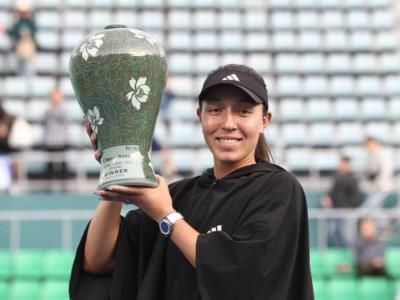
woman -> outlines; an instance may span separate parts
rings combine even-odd
[[[263,135],[264,130],[271,120],[271,114],[268,110],[268,100],[266,86],[261,76],[252,69],[241,65],[226,65],[215,70],[209,74],[200,93],[197,114],[201,123],[205,140],[214,158],[214,167],[200,176],[175,182],[168,187],[163,178],[158,176],[159,184],[156,188],[114,186],[107,190],[97,192],[101,199],[115,201],[101,201],[78,249],[72,273],[70,292],[72,299],[111,299],[170,300],[273,299],[313,299],[309,260],[307,212],[303,190],[294,177],[281,168],[270,163],[269,150]],[[121,202],[132,202],[140,208],[127,214],[125,218],[120,218]],[[97,150],[95,158],[101,157]],[[95,136],[91,137],[95,147]]]

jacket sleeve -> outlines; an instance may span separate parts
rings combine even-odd
[[[288,176],[278,176],[277,181],[262,184],[259,190],[254,192],[254,198],[242,213],[243,218],[233,233],[229,235],[222,231],[199,235],[196,248],[197,254],[196,267],[198,278],[198,283],[202,299],[207,300],[228,299],[232,300],[247,299],[278,299],[282,300],[291,299],[313,299],[308,257],[308,239],[307,216],[303,206],[305,202],[304,194],[299,184]]]
[[[86,241],[88,226],[85,231],[78,247],[73,265],[70,281],[69,291],[71,300],[100,300],[117,299],[121,300],[130,299],[136,299],[139,287],[143,279],[146,268],[151,256],[154,242],[158,232],[157,224],[139,210],[131,210],[125,217],[121,217],[120,229],[116,245],[113,271],[109,274],[99,275],[86,272],[83,268],[84,247]]]
[[[83,268],[84,250],[87,234],[90,222],[86,228],[77,249],[75,259],[73,263],[70,280],[69,287],[69,294],[71,300],[106,300],[110,299],[110,291],[112,275],[111,273],[102,275],[93,274],[86,272]]]

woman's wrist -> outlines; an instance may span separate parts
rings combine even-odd
[[[122,207],[122,202],[116,201],[112,201],[105,199],[101,199],[99,200],[99,204],[102,208],[103,207],[110,209],[121,209]]]

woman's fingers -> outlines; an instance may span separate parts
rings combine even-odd
[[[149,187],[141,186],[128,186],[114,185],[110,187],[107,189],[113,192],[128,195],[126,196],[133,195],[139,195],[143,193],[143,189],[145,189]]]
[[[85,122],[85,129],[89,137],[90,137],[93,131],[89,122]]]
[[[94,150],[97,150],[97,136],[93,131],[91,127],[90,123],[86,122],[85,124],[85,128],[88,135],[90,139],[90,141]]]
[[[165,183],[165,181],[164,177],[161,176],[157,174],[155,174],[155,176],[159,184],[164,183]]]
[[[134,203],[134,200],[131,198],[127,198],[128,196],[123,194],[110,191],[106,190],[98,190],[94,193],[99,196],[101,200],[114,201],[116,201],[126,203]]]
[[[94,154],[95,159],[100,162],[101,160],[102,153],[100,149],[98,149],[97,142],[97,137],[95,133],[92,133],[91,137],[90,138],[91,144],[94,151],[95,151]]]
[[[101,160],[102,153],[101,150],[99,150],[99,149],[95,151],[94,156],[97,161],[100,162]]]
[[[93,149],[96,151],[98,147],[97,146],[97,135],[93,132],[90,137],[90,141]]]
[[[88,135],[90,139],[90,144],[91,142],[92,147],[95,152],[94,156],[96,160],[100,162],[102,153],[101,152],[98,148],[97,143],[97,136],[93,131],[90,124],[91,123],[85,122],[85,128]]]

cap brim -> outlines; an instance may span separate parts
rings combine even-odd
[[[229,85],[234,86],[240,89],[250,96],[251,99],[260,104],[265,102],[260,98],[260,97],[250,90],[249,89],[238,84],[233,82],[221,82],[217,83],[208,87],[201,92],[199,96],[199,99],[202,100],[204,99],[211,89],[217,86],[224,85]]]

